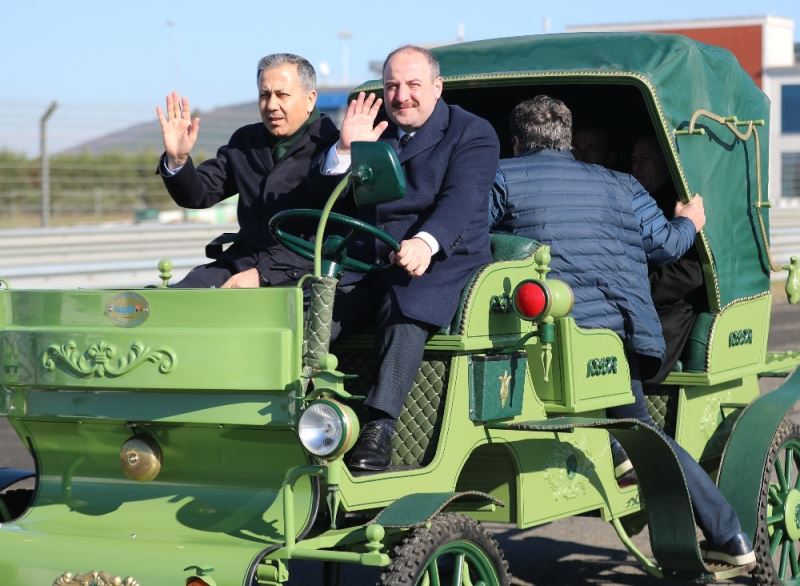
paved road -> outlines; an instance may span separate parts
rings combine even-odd
[[[640,586],[666,583],[649,578],[621,545],[609,524],[593,518],[573,518],[521,532],[510,526],[492,526],[510,563],[515,585],[626,586]],[[786,350],[800,347],[798,336],[800,321],[800,307],[789,306],[777,300],[773,312],[769,344],[771,350]],[[0,466],[30,467],[33,463],[5,421],[0,419]],[[321,568],[310,568],[307,573],[294,572],[292,584],[320,584]],[[341,584],[365,584],[374,583],[370,574],[360,571],[355,574],[348,572]],[[649,553],[647,535],[639,535],[634,540],[645,553]],[[749,579],[741,578],[728,584],[750,584]],[[766,384],[775,385],[775,379],[769,379]]]

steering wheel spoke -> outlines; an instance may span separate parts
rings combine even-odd
[[[343,226],[350,229],[344,236],[327,236],[321,247],[321,254],[323,259],[336,263],[347,269],[359,272],[368,272],[383,268],[379,265],[358,260],[349,256],[347,252],[350,245],[357,234],[361,233],[375,238],[387,245],[390,249],[396,252],[400,250],[400,245],[391,235],[367,223],[352,217],[331,212],[327,218],[327,222]],[[307,219],[320,221],[323,216],[322,210],[302,209],[285,210],[274,215],[269,222],[269,228],[275,240],[290,250],[309,260],[314,260],[315,250],[315,244],[285,230],[281,227],[286,221],[296,219]]]

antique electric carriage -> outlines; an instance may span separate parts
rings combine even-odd
[[[3,586],[139,584],[143,586],[263,586],[287,583],[303,563],[325,562],[330,583],[348,563],[381,568],[378,584],[508,585],[511,577],[500,548],[479,522],[506,522],[523,529],[571,516],[592,515],[611,522],[625,545],[652,576],[713,582],[741,571],[701,560],[686,484],[675,455],[656,430],[632,420],[609,420],[604,409],[633,401],[622,343],[612,331],[580,329],[570,316],[572,294],[564,284],[548,277],[549,247],[502,234],[492,237],[494,261],[476,272],[464,290],[453,323],[432,337],[397,430],[393,467],[382,473],[354,474],[343,462],[360,429],[353,410],[369,385],[372,359],[369,333],[330,344],[328,330],[338,269],[374,270],[347,257],[348,234],[355,229],[397,244],[375,227],[330,213],[333,203],[351,184],[362,207],[403,196],[404,180],[396,158],[380,145],[358,144],[352,171],[321,211],[294,211],[274,218],[269,227],[282,243],[315,258],[315,274],[297,286],[245,290],[16,290],[10,282],[0,293],[0,411],[35,458],[35,470],[0,469],[0,582]],[[636,34],[584,34],[509,38],[436,48],[445,81],[444,98],[490,120],[510,157],[507,115],[517,101],[543,92],[566,101],[578,120],[604,121],[622,147],[647,131],[657,135],[679,198],[703,194],[708,222],[695,246],[704,268],[705,301],[679,365],[648,399],[655,420],[708,469],[739,514],[743,527],[754,540],[758,561],[752,572],[758,584],[793,584],[800,578],[800,429],[785,417],[800,395],[795,369],[800,353],[766,351],[771,312],[770,272],[776,267],[769,250],[767,176],[769,113],[767,100],[728,52],[677,36]],[[614,475],[608,432],[620,439],[634,465],[639,482],[621,486]],[[318,222],[317,237],[309,244],[283,228],[297,215]],[[653,557],[640,553],[629,536],[646,521]],[[778,390],[761,395],[758,382],[761,376],[786,376]],[[793,262],[786,285],[791,302],[798,301],[798,276]],[[169,262],[161,263],[163,285],[169,280]],[[381,93],[380,82],[359,88]],[[329,235],[332,221],[345,229]]]

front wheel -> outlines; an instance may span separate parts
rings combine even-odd
[[[754,546],[758,564],[752,573],[756,585],[782,586],[800,583],[800,473],[800,426],[784,420],[777,431],[770,448],[761,487],[760,502]]]
[[[382,573],[376,586],[509,586],[511,582],[508,566],[496,541],[479,523],[462,514],[444,513],[432,518],[429,526],[415,529],[394,548],[391,563]]]

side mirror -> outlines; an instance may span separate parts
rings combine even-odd
[[[352,147],[351,180],[354,190],[354,199],[358,207],[373,206],[378,204],[403,198],[406,190],[405,177],[395,151],[387,143],[373,142],[353,142]]]

